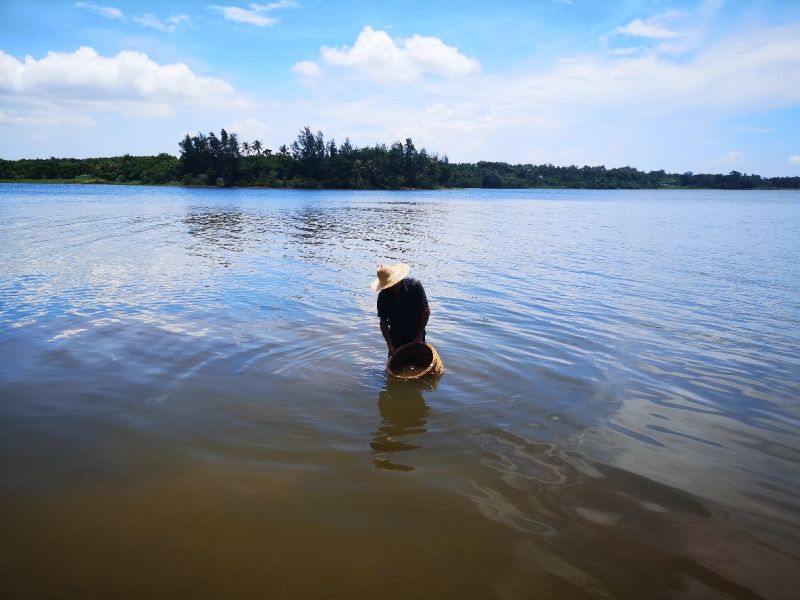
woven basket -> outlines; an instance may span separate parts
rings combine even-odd
[[[392,357],[387,360],[386,371],[389,375],[402,379],[419,379],[424,377],[440,375],[444,368],[439,354],[431,344],[412,342],[397,349]]]

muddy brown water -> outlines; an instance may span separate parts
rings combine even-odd
[[[800,193],[587,191],[307,192],[1,184],[0,206],[0,598],[755,598],[794,599],[800,586],[800,403]],[[447,369],[436,382],[396,381],[384,375],[386,355],[369,286],[377,262],[406,261],[425,286],[432,309],[428,335]]]

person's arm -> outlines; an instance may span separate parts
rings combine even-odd
[[[390,312],[389,309],[389,300],[388,291],[384,290],[379,293],[377,301],[377,310],[380,321],[380,328],[387,345],[390,357],[394,354],[395,350],[391,337],[388,320]]]
[[[420,322],[416,337],[415,342],[419,343],[423,340],[425,333],[425,329],[429,319],[430,315],[430,311],[429,307],[426,303],[422,310],[420,318]]]
[[[394,354],[395,350],[394,346],[392,342],[387,318],[380,318],[380,325],[381,331],[385,340],[387,344],[389,355],[391,356]]]
[[[416,333],[415,342],[419,343],[423,341],[425,334],[425,329],[429,319],[430,311],[426,294],[424,288],[420,282],[416,282],[416,288],[417,300],[420,311],[420,317],[418,329]]]

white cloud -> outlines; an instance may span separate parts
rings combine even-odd
[[[231,21],[244,23],[262,27],[273,25],[279,21],[277,18],[264,16],[255,11],[232,6],[220,6],[218,7],[211,7],[221,11],[225,19]]]
[[[736,164],[741,162],[744,157],[744,153],[737,151],[730,151],[715,159],[713,162],[720,165],[732,164]]]
[[[225,128],[229,131],[237,133],[241,141],[252,141],[258,139],[263,142],[266,149],[267,145],[267,140],[271,140],[271,144],[277,139],[276,134],[276,130],[257,119],[251,117],[242,120],[238,120],[231,123]]]
[[[763,128],[748,126],[742,128],[742,131],[748,133],[759,134],[774,133],[776,130],[773,128]]]
[[[627,47],[617,48],[610,51],[610,55],[621,56],[627,56],[641,53],[647,50],[648,48],[644,46],[636,46],[634,47]]]
[[[255,3],[250,5],[253,10],[260,11],[266,11],[266,12],[288,8],[300,8],[300,3],[294,0],[278,0],[280,1],[264,4],[259,4]]]
[[[0,105],[19,121],[36,121],[64,119],[86,120],[94,112],[117,112],[129,116],[168,117],[173,115],[177,104],[242,107],[247,104],[227,82],[216,78],[197,76],[183,63],[160,65],[141,52],[123,51],[115,56],[103,57],[90,47],[83,47],[71,53],[51,52],[38,60],[27,55],[23,61],[0,51]]]
[[[301,61],[292,66],[292,72],[293,72],[304,77],[312,78],[320,75],[322,71],[321,67],[316,62],[310,61]]]
[[[450,78],[464,76],[479,71],[480,67],[478,61],[459,52],[457,48],[446,45],[440,38],[415,35],[409,38],[392,39],[385,31],[375,30],[367,25],[360,33],[352,47],[331,48],[326,46],[321,49],[321,58],[326,64],[343,67],[349,67],[375,81],[386,83],[395,83],[416,81],[428,73]]]
[[[163,21],[155,15],[151,13],[147,13],[142,15],[132,17],[131,20],[140,25],[168,33],[172,33],[180,27],[190,23],[190,18],[186,15],[178,15],[172,16]]]
[[[522,76],[498,92],[528,100],[533,108],[538,104],[586,105],[596,108],[604,107],[663,114],[692,109],[733,110],[763,110],[800,104],[800,23],[727,38],[686,60],[673,60],[657,51],[619,57],[585,56],[559,61],[549,72],[529,77]]]
[[[667,23],[686,15],[679,11],[668,11],[646,19],[635,19],[623,27],[616,28],[615,32],[626,35],[638,37],[665,39],[673,38],[681,36],[681,32],[668,28]]]
[[[728,172],[732,170],[736,170],[741,171],[750,170],[751,165],[751,161],[747,160],[745,154],[740,151],[729,151],[716,158],[708,162],[702,170],[709,170],[713,172]]]
[[[175,15],[163,20],[151,13],[127,17],[120,8],[109,7],[105,7],[85,2],[77,2],[74,6],[95,13],[107,18],[118,20],[125,22],[131,21],[145,27],[148,27],[166,33],[171,33],[175,31],[183,25],[188,25],[191,21],[187,15]]]
[[[671,38],[681,36],[680,32],[671,30],[661,25],[639,19],[635,19],[627,25],[623,27],[617,28],[617,32],[632,36],[654,38]]]
[[[789,155],[787,158],[789,164],[796,165],[800,165],[800,155]]]
[[[76,2],[75,7],[83,9],[100,15],[106,18],[113,19],[123,19],[124,17],[123,13],[120,9],[113,7],[107,7],[101,6],[88,2]]]
[[[236,6],[227,6],[213,5],[206,8],[221,12],[226,20],[254,25],[260,27],[272,26],[280,21],[277,17],[267,16],[261,13],[274,11],[289,8],[299,8],[300,4],[294,0],[278,0],[278,1],[265,4],[251,3],[248,8],[244,8]]]

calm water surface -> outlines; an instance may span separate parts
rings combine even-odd
[[[577,191],[309,192],[269,190],[204,190],[136,187],[0,185],[0,596],[79,598],[796,598],[800,577],[800,193]],[[447,369],[438,382],[422,385],[389,381],[382,372],[385,353],[369,285],[378,262],[408,261],[432,300],[428,333]]]

